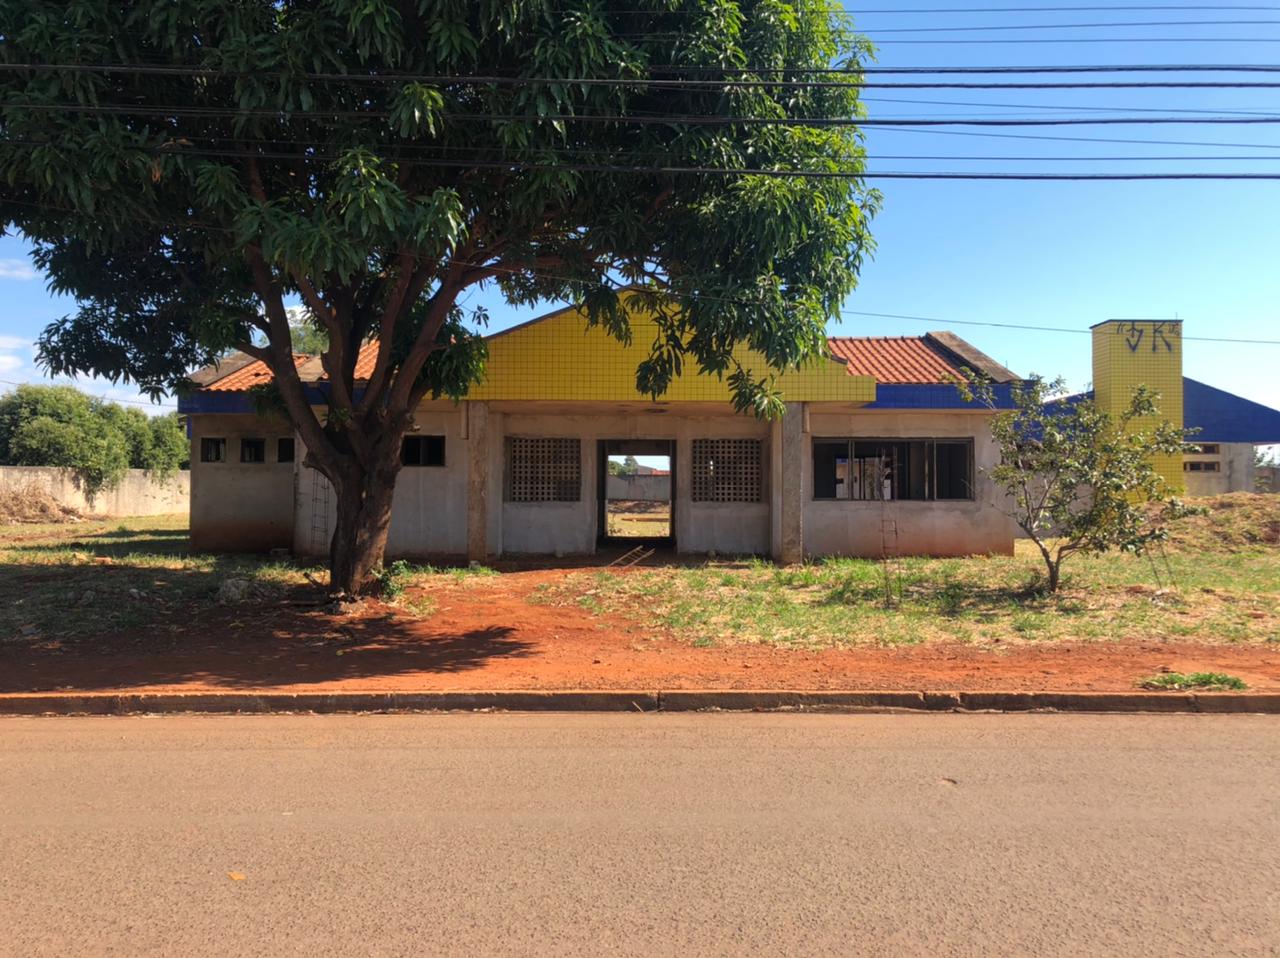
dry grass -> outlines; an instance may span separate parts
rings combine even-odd
[[[1280,496],[1241,492],[1189,500],[1191,504],[1207,509],[1207,515],[1186,517],[1172,526],[1168,549],[1183,552],[1232,552],[1243,549],[1280,545]]]
[[[575,573],[541,591],[538,600],[619,614],[661,625],[699,645],[759,642],[805,647],[958,641],[985,645],[1072,640],[1151,639],[1215,643],[1280,642],[1280,549],[1268,530],[1280,521],[1280,497],[1239,494],[1201,502],[1210,514],[1178,521],[1171,543],[1147,558],[1121,554],[1073,558],[1065,568],[1065,587],[1053,596],[1037,591],[1040,561],[1029,543],[1019,542],[1016,556],[955,559],[902,559],[890,564],[873,560],[833,559],[784,569],[760,560],[713,561],[697,567]]]
[[[643,538],[666,538],[670,533],[670,504],[665,502],[645,501],[615,500],[608,502],[607,525],[608,535],[618,537]]]
[[[13,488],[0,489],[0,524],[59,523],[80,521],[82,517],[76,510],[62,505],[39,483],[33,481]]]

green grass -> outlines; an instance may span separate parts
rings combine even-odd
[[[1179,691],[1195,689],[1210,691],[1236,691],[1248,689],[1246,683],[1238,677],[1216,672],[1200,672],[1187,674],[1172,672],[1154,676],[1139,683],[1141,689]]]
[[[1120,554],[1072,558],[1065,567],[1064,588],[1054,596],[1038,591],[1039,559],[1028,543],[1020,543],[1016,556],[945,559],[904,558],[889,564],[866,559],[832,559],[783,568],[762,560],[715,560],[696,567],[664,567],[624,572],[575,572],[537,591],[535,601],[579,606],[598,613],[619,613],[657,624],[696,643],[754,642],[808,648],[853,645],[908,645],[939,640],[983,644],[1132,639],[1229,643],[1270,642],[1280,629],[1280,549],[1262,546],[1191,555],[1173,551],[1151,558]]]
[[[319,567],[269,557],[190,554],[186,516],[155,516],[68,524],[2,526],[0,534],[0,643],[12,638],[74,638],[151,628],[180,634],[198,622],[201,610],[217,606],[217,589],[231,577],[249,580],[256,601],[280,599],[292,590],[308,588],[308,576],[324,575]]]

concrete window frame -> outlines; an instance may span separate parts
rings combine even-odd
[[[881,502],[976,502],[975,461],[975,437],[957,436],[814,436],[810,448],[811,473],[810,498],[814,501]],[[938,495],[939,480],[938,451],[939,447],[964,447],[965,473],[959,484],[968,491],[964,496]],[[891,450],[889,455],[858,456],[867,446]],[[831,494],[820,494],[829,486]],[[905,459],[907,463],[905,471],[900,463]],[[840,471],[840,463],[844,463],[844,475]],[[890,463],[887,467],[881,464],[887,459]],[[820,447],[827,451],[820,457]]]
[[[200,462],[210,464],[226,462],[227,439],[223,437],[201,437],[200,444]]]

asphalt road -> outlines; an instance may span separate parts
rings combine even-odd
[[[1280,719],[1253,716],[677,715],[426,716],[0,719],[0,953],[7,955],[742,955],[1280,955]]]

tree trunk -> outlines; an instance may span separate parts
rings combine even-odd
[[[383,565],[389,529],[398,462],[392,464],[383,462],[367,469],[356,466],[334,482],[336,497],[336,523],[330,549],[330,591],[358,595],[373,591],[377,584],[377,573]]]
[[[1061,559],[1048,562],[1048,570],[1047,591],[1051,594],[1055,593],[1058,589],[1060,580],[1060,569]]]

